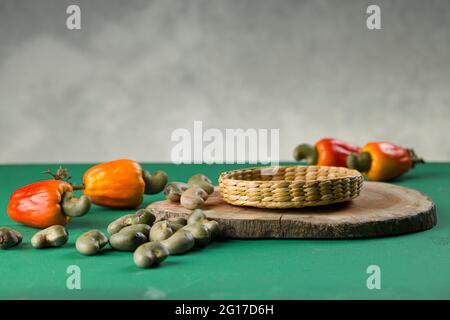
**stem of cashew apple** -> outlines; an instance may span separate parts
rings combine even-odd
[[[73,184],[68,181],[73,177],[69,176],[68,170],[66,168],[62,168],[62,166],[61,166],[57,169],[56,173],[53,173],[50,168],[46,169],[48,170],[41,173],[46,174],[48,174],[52,176],[55,180],[58,180],[67,182],[71,184]],[[85,187],[82,183],[82,185],[72,185],[74,191],[75,190],[81,190],[85,189]]]
[[[406,149],[412,161],[412,167],[419,163],[425,163],[424,159],[418,156],[413,149]]]

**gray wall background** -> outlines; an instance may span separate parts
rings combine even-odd
[[[324,136],[332,136],[362,144],[371,140],[387,140],[412,147],[428,160],[450,160],[450,2],[446,0],[344,1],[245,0],[143,1],[139,0],[79,1],[46,1],[1,0],[0,8],[0,162],[82,162],[127,157],[142,161],[169,161],[171,147],[170,134],[175,128],[192,128],[194,120],[203,120],[204,126],[218,128],[280,128],[280,154],[282,159],[291,159],[291,150],[297,143],[315,141]],[[66,6],[79,3],[82,11],[82,28],[79,32],[66,30]],[[366,9],[369,4],[379,4],[382,11],[382,31],[371,31],[366,28]]]

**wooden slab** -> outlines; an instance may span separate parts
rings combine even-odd
[[[208,218],[216,220],[221,224],[221,236],[229,238],[304,238],[325,239],[348,238],[375,237],[395,235],[430,229],[436,224],[435,204],[427,196],[415,190],[386,183],[374,182],[365,182],[360,196],[352,201],[328,206],[283,210],[263,209],[233,206],[224,202],[217,191],[208,198],[204,210]],[[191,212],[179,204],[168,201],[153,202],[149,206],[159,218],[178,217],[187,217]]]

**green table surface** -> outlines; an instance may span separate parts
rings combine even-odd
[[[79,254],[73,246],[78,235],[93,228],[105,231],[108,223],[124,214],[135,211],[113,210],[94,206],[88,215],[71,221],[68,227],[71,239],[63,248],[36,250],[31,247],[30,239],[37,230],[15,223],[6,215],[6,208],[10,194],[21,186],[43,179],[41,172],[47,169],[49,165],[0,165],[0,225],[12,227],[23,233],[24,241],[19,247],[0,251],[0,299],[7,299],[450,299],[450,163],[431,163],[419,166],[394,183],[422,191],[433,199],[437,207],[437,226],[428,231],[394,237],[351,240],[219,240],[202,250],[190,252],[186,255],[169,257],[159,267],[151,269],[140,269],[134,266],[131,253],[114,251],[107,248],[102,255],[89,257]],[[184,180],[196,173],[204,173],[216,180],[220,172],[237,168],[243,165],[178,165],[153,163],[142,166],[149,170],[163,169],[168,173],[170,180]],[[381,289],[368,290],[366,283],[368,276],[367,267],[371,265],[379,265],[381,272]],[[81,288],[73,290],[67,288],[67,268],[71,265],[79,266],[81,273]],[[65,166],[70,170],[74,183],[81,182],[82,173],[91,165],[74,164]],[[143,206],[164,197],[160,194],[145,197]],[[56,165],[49,166],[55,170]]]

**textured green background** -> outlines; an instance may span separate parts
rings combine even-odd
[[[169,257],[159,268],[143,270],[134,266],[131,253],[118,252],[107,249],[102,255],[91,257],[82,256],[74,249],[74,243],[78,235],[92,228],[98,228],[105,231],[109,222],[130,211],[109,210],[95,206],[87,216],[72,220],[69,226],[70,240],[63,248],[42,250],[34,250],[30,244],[31,237],[37,230],[19,225],[8,218],[5,208],[10,194],[19,187],[42,178],[41,173],[48,165],[0,165],[0,225],[13,227],[24,234],[23,245],[13,249],[0,251],[0,299],[86,299],[90,298],[107,299],[327,299],[335,298],[344,299],[450,299],[450,163],[435,163],[420,166],[394,183],[417,189],[432,197],[437,206],[438,225],[430,231],[401,236],[376,239],[348,240],[226,240],[215,242],[205,249],[180,256]],[[162,169],[167,171],[171,180],[184,180],[194,173],[202,172],[214,179],[223,171],[241,167],[234,165],[192,165],[146,164],[145,168],[151,170]],[[366,285],[366,268],[372,264],[380,265],[382,274],[382,290],[367,290]],[[66,270],[69,265],[78,265],[81,269],[81,290],[67,290],[66,285],[67,276]],[[76,182],[81,182],[82,174],[90,165],[67,165]],[[161,199],[162,195],[146,196],[144,204]]]

